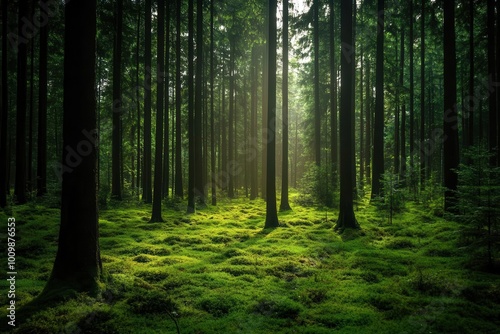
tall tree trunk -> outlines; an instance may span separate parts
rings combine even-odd
[[[496,67],[496,75],[495,82],[500,81],[500,22],[500,1],[497,0],[496,5],[497,20],[496,23],[496,63],[495,61]],[[497,158],[497,166],[500,166],[500,151],[499,153],[500,145],[500,89],[497,85],[496,90],[496,102],[497,138],[496,154]]]
[[[372,189],[371,198],[373,199],[383,195],[383,187],[381,184],[381,179],[384,173],[384,64],[383,60],[384,50],[384,0],[378,0],[377,52],[376,69],[376,93],[374,127],[373,169],[372,180]]]
[[[321,127],[320,106],[319,83],[319,0],[313,0],[313,36],[314,58],[314,125],[314,147],[315,161],[317,166],[320,166],[321,158],[321,133],[320,135]]]
[[[444,157],[443,165],[445,193],[445,210],[449,212],[456,212],[456,193],[458,180],[458,176],[456,170],[458,168],[459,160],[458,123],[457,122],[456,89],[456,60],[455,37],[455,0],[445,0],[444,3],[444,135],[446,139],[443,144],[443,159]]]
[[[7,154],[7,138],[8,140],[7,132],[8,112],[9,108],[8,101],[9,103],[8,88],[8,62],[7,41],[9,0],[3,0],[2,3],[2,82],[1,91],[2,101],[0,123],[0,207],[4,208],[7,204],[7,194],[9,191],[9,182],[7,176],[7,167],[8,163]]]
[[[166,9],[166,18],[165,41],[165,68],[164,72],[165,78],[165,105],[164,128],[163,151],[163,164],[162,197],[166,199],[169,195],[169,176],[170,172],[169,155],[169,128],[170,92],[170,78],[169,74],[170,68],[170,20],[171,16],[170,9],[171,2],[167,0]]]
[[[268,41],[268,65],[269,69],[268,82],[268,116],[267,123],[268,129],[267,154],[267,158],[266,213],[265,228],[274,228],[279,226],[276,204],[275,163],[275,146],[276,104],[276,42],[277,38],[276,27],[276,22],[277,0],[269,0]]]
[[[30,103],[29,107],[28,130],[28,139],[27,162],[27,183],[28,195],[31,200],[31,196],[33,189],[33,129],[34,107],[34,45],[35,41],[33,38],[30,43],[30,86],[29,101]],[[34,9],[32,4],[30,7],[30,17],[33,17]]]
[[[151,0],[146,0],[145,5],[145,52],[144,56],[145,62],[145,84],[144,107],[144,154],[143,158],[144,162],[143,166],[143,201],[146,203],[151,203],[152,199],[151,178],[152,180],[151,151],[151,91],[152,85],[151,74],[152,70],[151,65],[151,58],[152,60],[151,49]]]
[[[175,121],[176,125],[175,132],[175,179],[175,195],[181,199],[183,196],[182,167],[182,154],[181,149],[182,145],[181,138],[181,106],[182,102],[181,81],[181,10],[182,0],[177,0],[176,3],[176,117]]]
[[[288,120],[288,67],[289,63],[288,56],[288,0],[283,0],[283,61],[282,106],[282,125],[283,129],[282,148],[282,179],[281,196],[280,211],[285,211],[291,209],[288,196],[288,149],[289,145]]]
[[[365,169],[367,181],[370,182],[371,178],[371,165],[372,143],[372,129],[371,125],[372,113],[372,86],[370,81],[371,73],[370,62],[368,57],[365,58],[366,78],[366,95],[365,99],[366,109],[366,115],[365,119],[366,127],[365,135],[366,139],[365,152]]]
[[[63,133],[63,147],[62,162],[72,171],[63,173],[61,203],[61,220],[58,249],[52,272],[44,292],[48,297],[54,291],[63,291],[68,289],[96,294],[98,289],[98,283],[102,269],[98,240],[98,223],[96,169],[96,105],[95,70],[96,0],[70,1],[65,6],[64,72]],[[74,154],[68,148],[79,151],[80,163],[74,164]]]
[[[421,84],[420,97],[420,159],[420,181],[421,189],[425,189],[426,168],[425,139],[425,50],[425,1],[421,0],[421,5],[421,60],[421,76],[420,80]]]
[[[194,181],[195,191],[195,197],[199,202],[200,204],[205,205],[206,200],[205,197],[204,181],[203,176],[203,167],[202,136],[204,137],[202,131],[202,121],[203,117],[202,112],[203,68],[203,0],[197,0],[197,19],[196,42],[196,80],[195,103],[194,128],[194,161],[198,167],[195,170],[195,177]]]
[[[194,30],[194,0],[188,0],[188,78],[188,152],[188,198],[187,213],[195,213],[195,160],[195,151],[194,142],[195,138],[194,127],[194,79],[193,81],[194,73],[193,69],[194,53],[194,36],[193,38]]]
[[[337,101],[338,97],[337,90],[337,68],[335,56],[336,52],[335,37],[335,21],[334,0],[329,0],[330,11],[329,20],[330,46],[330,108],[331,136],[330,140],[331,150],[331,171],[332,183],[335,190],[337,187],[338,161],[338,153],[337,112]]]
[[[364,108],[363,101],[363,72],[364,68],[363,67],[363,52],[361,52],[360,57],[360,68],[359,91],[360,106],[359,119],[359,167],[360,165],[359,173],[359,177],[361,185],[362,186],[364,178],[364,147],[364,123],[363,112]]]
[[[495,45],[495,0],[487,0],[487,32],[488,50],[487,54],[488,60],[488,74],[492,81],[496,81]],[[491,155],[490,160],[490,164],[492,167],[497,165],[498,159],[497,145],[498,143],[497,134],[498,136],[497,124],[496,95],[493,91],[488,95],[489,120],[488,118],[489,132],[489,147]]]
[[[261,190],[262,198],[266,201],[267,192],[266,188],[267,186],[267,182],[266,178],[267,172],[267,148],[268,138],[266,130],[268,127],[267,120],[268,122],[268,77],[269,73],[268,44],[269,36],[266,28],[266,42],[263,48],[263,54],[262,77],[262,127],[261,125],[262,133],[261,139],[262,149],[262,162],[261,166],[262,170],[261,177]],[[265,24],[264,25],[267,29],[269,18],[269,13],[266,12]]]
[[[47,193],[47,56],[48,34],[48,22],[40,27],[40,38],[39,61],[39,85],[38,108],[38,127],[37,150],[37,195],[42,196]],[[46,5],[49,0],[43,0],[42,4]]]
[[[216,153],[215,149],[214,124],[214,117],[215,119],[214,111],[214,74],[215,76],[214,66],[214,2],[215,0],[211,0],[210,3],[210,125],[211,159],[211,193],[212,205],[217,205],[216,186],[215,178],[216,176]]]
[[[413,50],[414,40],[414,19],[413,0],[410,0],[410,24],[409,49],[410,67],[409,71],[410,77],[409,105],[409,133],[410,167],[409,184],[411,188],[412,192],[414,192],[415,181],[414,160],[414,122],[415,124],[414,115],[414,54]]]
[[[474,123],[475,111],[478,110],[473,98],[474,94],[474,78],[475,74],[474,63],[474,0],[469,0],[469,87],[468,85],[469,91],[468,118],[467,141],[467,145],[470,146],[474,144]]]
[[[401,132],[400,136],[401,140],[400,146],[401,152],[400,151],[401,156],[401,160],[400,177],[404,179],[406,172],[406,110],[405,103],[403,98],[401,102]],[[399,84],[402,89],[404,85],[404,75],[405,53],[404,51],[405,47],[405,36],[404,25],[401,31],[401,46],[400,69]]]
[[[253,200],[257,198],[258,194],[258,185],[257,178],[258,174],[258,170],[257,137],[257,71],[257,58],[258,56],[257,51],[257,47],[253,45],[252,49],[251,72],[251,115],[250,130],[251,152],[249,157],[250,161],[250,199]]]
[[[141,127],[141,123],[140,100],[139,102],[140,94],[140,90],[137,88],[135,98],[136,96],[137,121],[137,159],[137,180],[136,185],[139,198],[140,196],[139,191],[141,184]],[[136,49],[135,53],[136,59],[136,88],[139,87],[139,82],[140,60],[139,55],[140,35],[140,31],[141,5],[140,1],[137,2],[138,8],[137,22],[136,35]]]
[[[162,159],[163,151],[163,130],[164,122],[163,118],[164,96],[164,81],[165,77],[164,72],[164,64],[165,18],[165,5],[164,0],[158,0],[157,17],[157,71],[156,79],[157,83],[156,116],[155,153],[154,184],[152,215],[150,222],[164,222],[161,214],[162,190],[163,184],[162,180],[163,174],[163,163]]]
[[[15,189],[16,202],[19,204],[23,204],[27,202],[26,189],[26,120],[27,98],[27,43],[18,43],[17,94],[16,136],[16,166]],[[23,28],[24,24],[23,19],[27,17],[28,13],[28,4],[27,0],[20,0],[19,3],[18,32],[18,36],[24,36]]]
[[[122,112],[121,89],[121,64],[122,42],[122,27],[123,5],[123,0],[117,0],[114,15],[114,37],[113,60],[113,109],[112,120],[113,124],[112,133],[112,186],[111,195],[113,199],[121,200],[122,198],[121,178],[122,150],[122,122],[121,118]]]
[[[350,53],[343,52],[341,58],[341,105],[339,118],[340,140],[340,210],[335,229],[341,231],[347,228],[359,228],[353,209],[353,195],[354,187],[352,174],[353,170],[351,165],[353,152],[351,148],[354,137],[352,130],[352,113],[354,113],[352,94],[354,93],[352,89],[352,76],[354,65]],[[353,46],[353,33],[352,29],[353,11],[351,0],[342,0],[341,5],[341,37],[342,49]]]
[[[234,198],[234,186],[233,182],[234,172],[233,168],[235,163],[234,150],[234,102],[235,96],[234,69],[235,37],[232,32],[230,38],[230,48],[229,71],[229,104],[228,127],[228,158],[227,163],[228,183],[228,187],[227,192],[229,198]]]

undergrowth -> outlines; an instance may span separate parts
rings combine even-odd
[[[192,215],[185,215],[178,202],[170,202],[163,212],[164,223],[149,223],[150,207],[142,204],[107,203],[108,208],[100,211],[100,248],[105,275],[100,296],[96,298],[81,295],[32,312],[29,317],[18,318],[13,333],[177,333],[176,324],[181,333],[390,333],[426,333],[433,332],[494,333],[500,330],[500,288],[498,276],[464,269],[466,255],[457,245],[459,225],[427,214],[427,209],[409,201],[394,216],[390,225],[384,212],[369,204],[367,199],[360,201],[356,215],[362,229],[353,233],[338,234],[333,231],[338,211],[301,207],[298,193],[291,193],[292,210],[279,214],[281,228],[263,231],[266,204],[261,200],[220,200],[218,207],[207,207]],[[13,206],[9,215],[16,217],[18,234],[16,308],[26,305],[41,292],[50,274],[57,249],[59,210],[38,205],[35,210],[27,206]],[[2,280],[1,305],[6,304],[6,281]],[[6,222],[6,215],[2,213],[1,220]],[[4,306],[1,318],[6,319]],[[7,267],[3,256],[2,268]]]

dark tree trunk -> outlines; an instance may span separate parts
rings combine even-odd
[[[420,80],[421,84],[420,97],[420,150],[420,181],[421,189],[425,189],[426,167],[425,132],[425,51],[425,1],[422,0],[421,3],[421,45],[421,76]]]
[[[137,173],[136,180],[137,178],[136,186],[140,198],[139,191],[141,184],[141,121],[140,102],[139,100],[140,96],[140,92],[138,88],[137,88],[135,96],[136,98],[137,120],[137,159]],[[139,82],[140,60],[139,56],[140,36],[140,26],[141,10],[140,1],[138,1],[138,13],[137,17],[136,40],[136,76],[136,86],[139,87]]]
[[[17,93],[17,103],[16,126],[16,166],[15,189],[16,202],[19,204],[23,204],[27,202],[26,189],[26,120],[27,98],[27,43],[18,43]],[[28,4],[26,0],[19,0],[18,36],[23,36],[23,27],[24,23],[22,19],[28,16]]]
[[[277,38],[276,27],[276,22],[277,0],[269,0],[268,41],[268,66],[269,70],[268,74],[268,112],[267,127],[268,125],[267,158],[266,207],[266,213],[265,228],[274,228],[279,226],[276,204],[275,163],[275,146],[276,102],[276,42]]]
[[[151,154],[151,91],[152,85],[151,74],[152,70],[151,65],[151,58],[152,60],[151,49],[151,0],[146,0],[145,5],[145,52],[144,56],[145,62],[145,84],[144,107],[144,154],[143,158],[144,162],[143,166],[143,201],[146,203],[152,203],[152,188],[151,181],[152,177]]]
[[[196,80],[195,103],[194,128],[194,161],[196,165],[194,183],[195,199],[204,206],[206,201],[205,194],[203,172],[202,135],[203,137],[202,128],[202,121],[203,117],[202,113],[202,109],[203,71],[203,0],[197,0],[197,19],[196,42]]]
[[[404,101],[404,97],[401,102],[401,131],[400,138],[401,160],[400,177],[404,179],[406,172],[406,109]],[[400,67],[400,71],[399,84],[402,89],[404,85],[404,73],[405,55],[404,51],[405,45],[405,32],[403,27],[401,31],[401,52]]]
[[[384,64],[383,60],[384,52],[384,0],[378,0],[377,52],[376,67],[376,93],[374,127],[373,167],[372,182],[372,189],[371,198],[373,199],[383,195],[383,187],[381,183],[381,179],[384,173]]]
[[[234,185],[233,181],[234,173],[233,167],[235,161],[234,152],[234,97],[235,93],[234,72],[235,36],[233,35],[229,37],[230,39],[230,48],[229,71],[229,104],[228,127],[228,157],[226,171],[227,169],[228,182],[228,186],[227,193],[229,198],[234,198]]]
[[[365,152],[365,166],[366,177],[369,182],[371,179],[371,168],[372,138],[372,130],[371,126],[372,112],[371,106],[372,102],[372,88],[370,80],[371,74],[370,62],[367,56],[365,60],[366,76],[366,98],[365,96],[366,112],[365,118],[366,128],[365,135],[366,139]]]
[[[214,123],[214,74],[215,76],[214,69],[214,1],[216,0],[211,0],[210,3],[210,116],[211,158],[211,193],[212,205],[217,205],[216,188],[216,184],[215,180],[216,174],[216,152],[215,150]]]
[[[415,124],[414,115],[414,54],[413,50],[414,40],[414,19],[413,0],[410,0],[410,23],[409,50],[410,66],[409,73],[410,77],[409,106],[409,141],[410,167],[409,184],[411,188],[412,192],[414,192],[414,187],[415,183],[414,176],[415,178],[414,163],[414,122]]]
[[[365,170],[364,172],[364,121],[363,112],[364,108],[363,101],[364,103],[363,96],[363,67],[363,52],[360,55],[360,70],[359,91],[360,109],[359,118],[359,167],[360,165],[359,174],[359,178],[362,187],[363,184]]]
[[[112,186],[111,195],[113,199],[121,200],[122,198],[121,177],[122,151],[122,122],[121,117],[122,113],[121,88],[121,64],[122,42],[122,27],[123,5],[123,0],[117,0],[114,16],[115,23],[114,32],[113,65],[113,109],[112,120],[113,124],[112,133]]]
[[[495,61],[496,67],[496,75],[495,82],[500,81],[500,1],[497,0],[496,5],[497,20],[496,23],[496,63]],[[500,129],[500,89],[497,85],[496,90],[496,105],[497,137],[496,151],[497,163],[500,168],[500,155],[499,151],[500,147],[500,133],[499,135]]]
[[[474,0],[469,0],[469,84],[468,88],[469,88],[468,114],[468,118],[467,141],[467,146],[470,146],[474,144],[474,120],[475,112],[477,109],[473,98],[474,94],[474,78],[475,74],[474,63]]]
[[[28,195],[30,200],[33,189],[33,129],[34,107],[34,44],[35,42],[33,38],[30,43],[30,88],[29,99],[30,103],[29,107],[28,130],[28,139],[27,162],[27,183]],[[34,9],[31,5],[29,16],[33,18]]]
[[[262,170],[261,177],[261,190],[262,198],[266,201],[267,192],[266,188],[267,186],[267,182],[266,178],[267,172],[267,148],[268,138],[266,130],[268,127],[268,83],[269,68],[268,49],[269,48],[268,43],[269,38],[267,28],[266,31],[266,43],[263,49],[262,88],[262,133],[261,137],[262,151],[262,162],[261,166]],[[266,12],[265,25],[266,28],[269,24],[269,13]]]
[[[7,204],[7,194],[9,190],[9,182],[7,176],[7,166],[8,162],[7,155],[7,143],[8,135],[7,137],[8,108],[9,97],[8,94],[8,62],[7,41],[9,0],[3,0],[2,3],[2,83],[1,90],[2,101],[0,123],[0,207],[4,208]]]
[[[314,125],[314,147],[315,161],[317,166],[320,166],[321,158],[321,133],[320,135],[321,127],[320,106],[319,83],[319,0],[313,0],[313,36],[314,58]]]
[[[445,210],[449,212],[456,212],[456,196],[455,191],[457,190],[458,176],[456,170],[459,164],[459,153],[458,130],[457,116],[456,95],[456,60],[455,37],[455,0],[445,0],[444,3],[444,135],[446,139],[443,144],[443,165],[445,193]]]
[[[164,128],[163,151],[163,165],[162,194],[162,198],[167,198],[169,195],[169,176],[170,172],[169,155],[169,127],[170,93],[170,78],[169,74],[170,68],[170,17],[171,19],[170,6],[171,2],[167,0],[166,9],[166,18],[165,41],[165,68],[164,72],[165,80],[165,105]]]
[[[292,210],[291,209],[288,196],[288,149],[289,145],[288,120],[288,66],[289,62],[288,57],[288,0],[283,0],[283,61],[282,106],[282,125],[283,129],[282,148],[282,179],[281,196],[280,211]]]
[[[354,188],[352,172],[352,156],[354,153],[351,148],[354,137],[352,130],[352,113],[354,113],[352,94],[354,93],[352,89],[352,76],[354,65],[350,53],[343,52],[341,58],[341,105],[339,118],[340,140],[340,210],[335,229],[342,232],[346,228],[359,228],[353,209],[353,196]],[[353,45],[353,33],[352,29],[353,11],[351,0],[343,0],[341,3],[341,40],[343,49]]]
[[[96,294],[98,287],[98,283],[102,269],[98,240],[98,223],[96,169],[96,141],[97,137],[96,122],[95,57],[96,15],[96,0],[70,1],[65,6],[65,28],[64,57],[63,148],[62,161],[69,170],[62,175],[61,216],[58,249],[51,276],[44,291],[47,297],[54,291],[62,291],[68,289]],[[74,150],[79,153],[79,163],[75,164]]]
[[[335,43],[335,21],[334,0],[329,0],[330,11],[329,22],[330,44],[330,100],[331,134],[330,142],[331,146],[331,163],[332,183],[335,190],[337,187],[338,161],[338,154],[337,113],[337,71],[335,55],[337,51]]]
[[[252,51],[251,78],[251,122],[250,126],[251,154],[249,158],[250,160],[250,186],[251,184],[250,199],[253,200],[258,197],[258,173],[257,134],[257,71],[257,59],[258,55],[256,46],[253,46]]]
[[[40,39],[39,62],[39,80],[38,115],[37,164],[37,195],[42,196],[47,193],[47,114],[47,56],[48,34],[48,23],[40,27]],[[42,4],[46,4],[49,0],[43,0]]]
[[[188,161],[188,198],[187,213],[194,213],[195,211],[195,166],[195,151],[194,142],[195,138],[194,127],[194,79],[193,81],[194,73],[193,69],[194,65],[194,36],[193,38],[194,30],[194,0],[188,0],[188,74],[187,72],[188,80]]]
[[[176,3],[176,121],[175,119],[176,125],[175,134],[176,138],[175,143],[175,195],[181,199],[183,196],[182,167],[182,155],[181,148],[182,144],[181,139],[181,105],[182,101],[181,82],[181,10],[182,0],[177,0]]]
[[[488,60],[488,74],[494,82],[496,80],[495,46],[495,0],[487,0],[487,34],[488,50],[487,54]],[[489,136],[489,147],[491,155],[490,160],[490,164],[492,167],[497,165],[498,158],[497,145],[498,141],[497,136],[498,132],[497,127],[496,95],[493,91],[488,95],[489,109],[488,130]]]
[[[162,183],[163,172],[162,168],[163,164],[162,158],[163,150],[163,128],[164,122],[163,118],[164,96],[164,61],[165,20],[165,5],[164,0],[158,0],[157,19],[157,74],[156,78],[157,84],[156,117],[155,159],[154,178],[154,190],[153,197],[152,216],[149,222],[163,222],[161,211],[162,205]]]

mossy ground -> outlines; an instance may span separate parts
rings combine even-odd
[[[434,333],[500,333],[500,281],[499,276],[465,269],[465,254],[457,245],[459,225],[428,214],[427,210],[412,202],[388,224],[387,214],[363,201],[355,212],[362,229],[338,234],[333,231],[338,212],[298,206],[296,192],[291,199],[292,211],[279,214],[281,228],[263,231],[265,207],[263,200],[250,201],[246,199],[224,200],[216,207],[207,207],[187,216],[181,204],[177,209],[165,208],[163,213],[164,223],[149,223],[151,206],[137,203],[121,204],[100,212],[100,243],[104,272],[102,292],[98,299],[83,295],[38,310],[26,318],[17,318],[15,333],[176,333],[174,318],[182,333]],[[17,266],[16,299],[18,308],[28,303],[41,292],[50,274],[57,247],[59,211],[42,206],[28,205],[12,208],[8,215],[17,219]],[[0,305],[6,305],[6,281],[2,280]],[[2,268],[6,268],[6,256],[2,257]],[[4,306],[0,317],[6,322]],[[1,221],[6,222],[6,213],[1,213]]]

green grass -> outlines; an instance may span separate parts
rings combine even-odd
[[[281,228],[263,231],[265,207],[263,200],[236,199],[200,210],[195,215],[185,215],[183,210],[164,209],[164,223],[149,223],[150,207],[142,204],[121,204],[100,212],[100,244],[104,272],[102,292],[98,299],[82,295],[36,311],[28,318],[18,319],[14,333],[176,333],[173,318],[177,320],[182,333],[316,333],[500,333],[500,281],[498,276],[465,269],[466,255],[457,245],[459,226],[455,223],[429,215],[423,207],[411,203],[388,224],[386,213],[364,202],[360,203],[356,215],[362,229],[338,234],[333,231],[337,212],[298,206],[296,192],[291,199],[292,211],[279,214]],[[25,305],[40,293],[49,276],[56,253],[59,216],[59,210],[25,205],[12,208],[8,215],[17,218],[17,270],[16,302],[18,307]],[[6,281],[2,280],[0,302],[6,304]],[[2,257],[2,268],[6,268],[6,256]],[[1,212],[0,221],[6,221],[6,214]],[[5,319],[5,306],[0,316]]]

